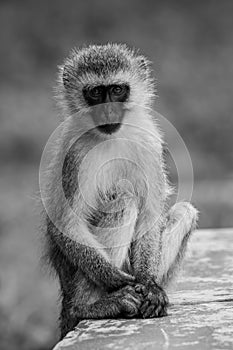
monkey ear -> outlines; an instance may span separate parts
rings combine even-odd
[[[144,73],[149,74],[150,72],[150,62],[143,56],[138,56],[137,59],[138,64],[141,71],[142,70]]]
[[[63,84],[66,89],[68,89],[70,87],[71,83],[70,79],[71,79],[69,72],[69,68],[66,66],[64,66],[63,69],[62,77],[63,81]]]
[[[141,57],[139,58],[140,62],[140,66],[145,69],[149,68],[148,67],[146,60],[144,57]]]

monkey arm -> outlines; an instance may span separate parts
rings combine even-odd
[[[59,247],[70,263],[79,269],[81,269],[84,274],[96,284],[109,290],[114,290],[130,284],[134,284],[135,277],[128,274],[115,267],[108,261],[108,257],[103,248],[98,243],[93,236],[91,237],[89,231],[86,235],[85,240],[80,238],[80,240],[76,238],[78,236],[72,235],[69,236],[62,234],[50,220],[47,229],[48,233]],[[91,238],[89,241],[87,237]]]

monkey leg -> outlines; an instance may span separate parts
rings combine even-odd
[[[196,209],[191,204],[184,202],[173,205],[168,214],[166,227],[165,228],[161,235],[162,243],[161,245],[160,260],[156,275],[152,279],[151,276],[146,284],[146,291],[142,305],[140,309],[140,313],[143,318],[149,318],[165,316],[167,312],[168,299],[164,290],[164,289],[178,270],[186,249],[188,240],[192,231],[196,225],[198,214]]]
[[[84,301],[84,298],[77,299],[77,295],[72,299],[68,302],[64,299],[63,299],[61,315],[61,338],[62,338],[77,325],[80,320],[85,319],[102,319],[123,317],[127,318],[131,318],[137,316],[139,312],[139,309],[142,303],[143,297],[142,293],[145,288],[139,284],[133,287],[129,286],[124,287],[117,291],[104,295],[94,302],[90,303],[90,300]]]
[[[198,215],[197,211],[190,203],[186,202],[181,202],[174,205],[170,210],[168,214],[167,223],[166,227],[162,233],[162,247],[160,264],[158,272],[157,281],[162,288],[166,287],[175,275],[178,270],[184,256],[191,233],[195,228],[197,223]]]

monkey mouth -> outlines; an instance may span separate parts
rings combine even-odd
[[[111,134],[115,132],[120,129],[121,125],[121,123],[113,123],[109,124],[104,124],[97,127],[99,131],[100,130],[103,133],[107,134]]]

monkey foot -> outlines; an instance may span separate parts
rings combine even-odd
[[[144,286],[136,286],[136,291],[137,291],[143,294],[144,299],[141,306],[139,311],[142,317],[145,318],[149,318],[162,317],[167,315],[167,309],[169,302],[168,298],[164,290],[154,281],[151,281]]]
[[[129,286],[124,287],[117,291],[112,293],[112,297],[116,298],[117,302],[117,305],[119,305],[120,312],[122,316],[128,318],[132,318],[138,316],[140,307],[141,307],[143,299],[142,300],[142,295],[137,292],[136,293],[135,287],[131,286],[127,285]]]

